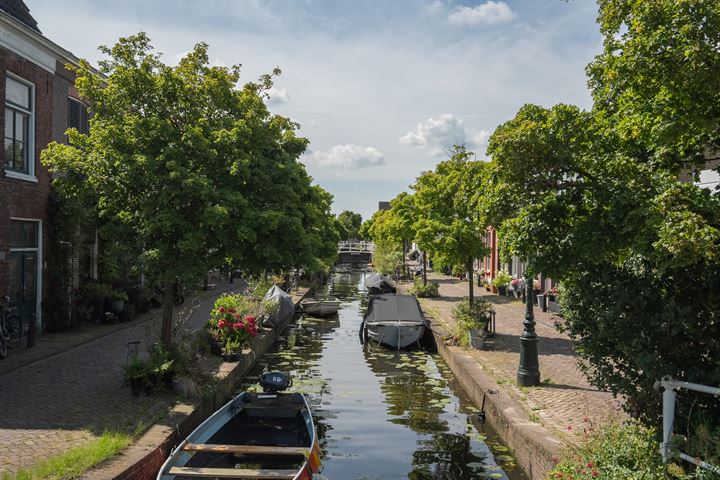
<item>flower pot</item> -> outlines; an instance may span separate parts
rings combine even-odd
[[[112,300],[110,303],[110,311],[116,315],[119,315],[123,312],[124,308],[124,300]]]
[[[220,354],[221,356],[225,346],[225,342],[217,340],[212,340],[211,343],[210,349],[212,354],[220,356]]]
[[[497,287],[493,285],[491,288],[492,293],[497,293]]]
[[[484,348],[485,338],[486,340],[486,335],[484,331],[478,330],[469,330],[468,332],[470,340],[470,343],[472,347],[479,350]]]
[[[224,361],[227,362],[236,362],[238,361],[240,357],[240,353],[236,352],[234,353],[223,353],[222,356]]]
[[[497,287],[499,295],[504,296],[508,295],[507,294],[507,287],[506,285],[502,285]]]
[[[490,292],[490,286],[486,284],[485,286],[485,290],[488,292]]]
[[[160,375],[160,380],[164,387],[168,390],[172,390],[173,386],[173,377],[174,375],[172,371],[168,371]]]
[[[138,397],[142,393],[144,381],[143,377],[135,377],[129,379],[131,390],[132,395]]]

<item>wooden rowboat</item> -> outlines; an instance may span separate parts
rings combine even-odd
[[[337,313],[341,305],[341,301],[334,297],[330,297],[326,298],[308,298],[301,301],[300,303],[304,312],[313,316],[322,317],[332,315]]]
[[[288,376],[280,372],[271,372],[261,375],[260,382],[264,389],[263,393],[243,392],[223,406],[192,432],[171,454],[158,474],[157,480],[212,479],[265,479],[310,480],[315,479],[320,467],[320,450],[310,408],[305,397],[299,393],[281,393],[292,383]]]

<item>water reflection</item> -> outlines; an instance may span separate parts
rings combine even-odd
[[[450,370],[437,355],[420,351],[402,352],[387,350],[375,344],[361,345],[357,333],[367,304],[362,272],[345,272],[332,276],[325,292],[344,300],[339,315],[322,319],[302,316],[274,353],[269,354],[251,375],[256,375],[265,367],[289,371],[294,379],[293,389],[307,394],[313,407],[325,468],[323,475],[335,480],[364,479],[462,480],[495,478],[517,480],[525,478],[503,446],[496,443],[491,433],[483,433],[475,415],[477,411],[462,395]]]

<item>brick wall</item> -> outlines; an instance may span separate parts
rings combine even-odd
[[[42,261],[43,279],[45,275],[45,260],[51,252],[46,250],[47,240],[47,205],[50,188],[50,177],[48,171],[40,163],[40,153],[52,139],[53,131],[52,115],[54,83],[54,75],[5,49],[0,48],[0,98],[4,103],[5,93],[5,76],[8,71],[34,84],[35,99],[34,160],[37,183],[6,177],[3,170],[4,160],[4,149],[0,147],[0,294],[4,295],[8,290],[9,276],[7,256],[9,252],[8,239],[10,217],[39,219],[43,221],[43,233],[42,244],[44,248]],[[4,130],[4,107],[0,112],[0,129]],[[44,298],[48,287],[43,281],[42,297]]]

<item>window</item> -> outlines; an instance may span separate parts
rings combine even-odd
[[[33,121],[32,86],[6,75],[5,135],[5,169],[9,171],[29,175],[34,175],[34,155],[32,155],[32,135]]]
[[[9,244],[10,248],[38,248],[38,223],[34,221],[30,221],[10,220],[10,231]]]
[[[76,100],[69,97],[68,102],[68,128],[75,128],[80,134],[88,134],[89,130],[88,111],[87,106]]]

